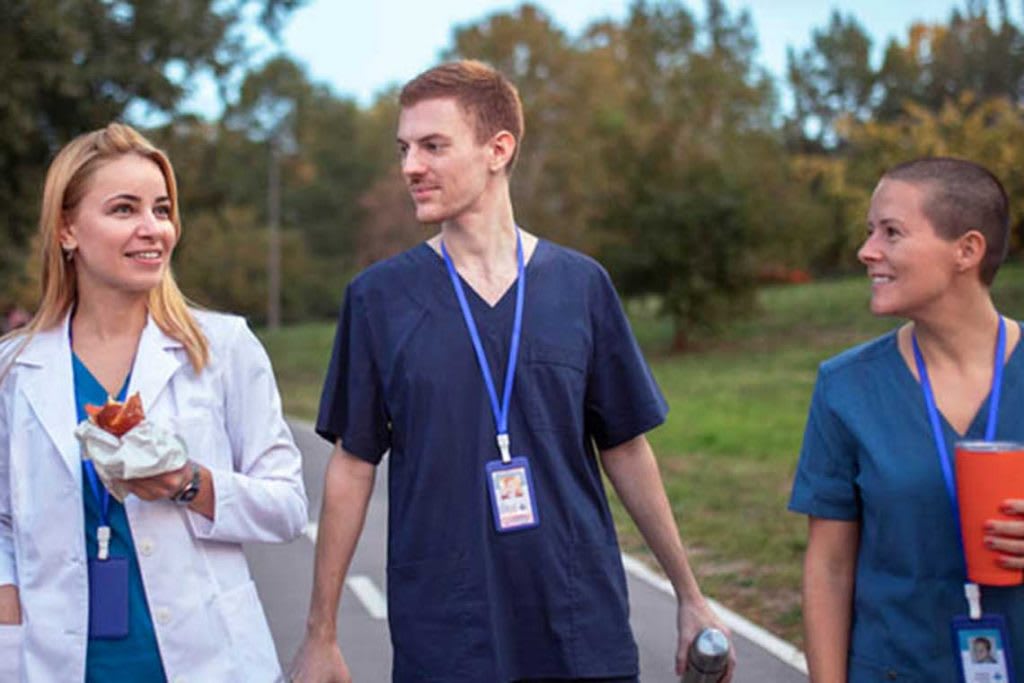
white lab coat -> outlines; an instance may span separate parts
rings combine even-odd
[[[146,417],[170,428],[186,440],[189,456],[213,472],[216,507],[213,522],[169,500],[148,502],[129,495],[125,504],[162,660],[169,681],[253,683],[277,680],[280,670],[268,626],[239,543],[288,541],[300,534],[307,522],[307,502],[302,480],[300,456],[283,417],[275,380],[265,351],[240,317],[194,311],[211,344],[210,364],[197,376],[181,344],[165,335],[150,319],[141,336],[128,391],[140,391]],[[0,585],[14,583],[19,589],[23,620],[22,626],[0,626],[0,681],[71,682],[84,679],[88,616],[87,569],[79,444],[72,433],[77,421],[67,321],[63,325],[37,335],[18,356],[0,387]]]

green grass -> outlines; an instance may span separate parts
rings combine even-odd
[[[278,329],[277,331],[263,330],[257,331],[272,360],[286,413],[292,416],[311,421],[315,420],[322,386],[332,347],[335,328],[335,323],[307,323]]]
[[[650,434],[673,508],[704,592],[794,643],[801,643],[799,598],[800,564],[805,544],[806,519],[785,510],[818,363],[853,344],[865,341],[899,324],[898,320],[873,318],[867,310],[868,284],[863,276],[832,281],[766,288],[758,293],[754,312],[725,324],[714,336],[694,336],[696,351],[678,356],[665,353],[671,338],[671,326],[655,318],[649,302],[628,305],[635,330],[672,409],[667,423]],[[333,324],[310,324],[261,335],[274,361],[288,413],[312,420],[333,337]],[[1024,317],[1024,267],[1015,265],[1002,271],[993,294],[1001,311],[1017,319]],[[612,502],[624,549],[652,561],[628,517],[614,498]]]

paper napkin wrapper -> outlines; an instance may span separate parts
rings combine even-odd
[[[83,446],[83,459],[91,460],[102,483],[118,501],[123,503],[128,492],[119,481],[154,476],[182,468],[188,461],[187,449],[183,440],[177,435],[149,420],[144,420],[119,438],[101,428],[88,419],[78,425],[74,433]]]

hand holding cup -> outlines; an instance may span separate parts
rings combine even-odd
[[[985,536],[984,541],[987,548],[1000,553],[999,563],[1003,566],[1010,569],[1024,569],[1024,499],[1008,499],[1003,501],[1000,508],[1004,515],[1017,518],[1012,520],[1000,519],[990,519],[985,524]]]

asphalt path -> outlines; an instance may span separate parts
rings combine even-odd
[[[269,621],[279,657],[287,665],[301,643],[311,591],[316,523],[321,505],[323,477],[331,447],[313,433],[308,424],[293,422],[292,429],[304,459],[304,477],[310,501],[311,524],[305,536],[285,545],[248,545],[245,551]],[[392,656],[384,600],[387,516],[386,471],[381,468],[365,525],[339,607],[339,643],[357,683],[385,683],[390,680]],[[675,603],[663,578],[626,557],[632,625],[640,652],[641,680],[645,683],[679,683],[672,670],[675,646]],[[807,683],[801,656],[792,647],[768,635],[749,622],[723,609],[723,616],[733,631],[738,663],[734,683]]]

